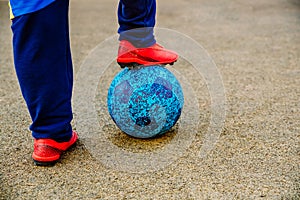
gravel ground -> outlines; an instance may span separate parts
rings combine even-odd
[[[193,66],[186,60],[181,57],[173,68],[188,78],[198,98],[200,122],[192,142],[178,158],[159,170],[148,172],[145,167],[144,173],[133,173],[108,166],[96,157],[89,147],[89,141],[79,132],[80,140],[76,146],[63,155],[63,159],[53,167],[34,167],[31,157],[33,142],[29,130],[30,118],[20,92],[13,65],[12,56],[10,23],[6,1],[0,1],[0,165],[0,199],[300,199],[299,148],[300,114],[300,0],[265,0],[261,1],[223,0],[165,0],[158,3],[157,26],[171,29],[187,35],[205,48],[216,64],[221,75],[226,93],[226,120],[220,136],[212,151],[204,157],[199,158],[198,153],[203,145],[211,114],[209,91],[202,76],[193,75]],[[100,2],[95,0],[72,0],[70,11],[72,49],[74,69],[77,75],[85,58],[95,46],[116,33],[117,27],[116,11],[117,1],[104,0]],[[116,129],[112,122],[105,122],[101,117],[105,109],[103,88],[98,86],[95,102],[100,101],[95,108],[99,117],[99,129],[106,131],[106,139],[118,148],[147,157],[147,153],[162,149],[178,137],[189,131],[175,127],[172,133],[153,140],[136,140],[125,135]],[[108,85],[114,74],[119,70],[114,61],[110,67],[99,80],[100,84]],[[100,151],[105,152],[110,149],[102,148],[99,142]],[[78,128],[74,121],[74,129]]]

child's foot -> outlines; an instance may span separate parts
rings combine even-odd
[[[41,166],[45,166],[54,165],[60,158],[62,153],[70,148],[76,142],[78,138],[77,133],[73,130],[72,136],[70,140],[66,142],[57,142],[51,139],[35,139],[34,142],[34,151],[32,155],[33,160],[35,164]]]
[[[160,64],[164,65],[168,64],[172,65],[177,61],[178,57],[177,53],[173,51],[169,50],[166,49],[158,44],[155,44],[149,47],[145,48],[138,48],[134,47],[131,43],[125,40],[120,41],[120,42],[117,61],[118,63],[121,67],[125,67],[139,65],[153,65]]]

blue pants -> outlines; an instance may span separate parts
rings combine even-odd
[[[155,26],[156,4],[156,0],[120,0],[118,10],[118,16],[119,28],[118,32],[120,36],[119,40],[127,40],[134,44],[134,46],[139,47],[147,47],[152,45],[156,42],[154,38],[153,31],[153,27]]]
[[[69,140],[72,134],[72,128],[70,123],[72,119],[71,99],[72,95],[73,75],[69,36],[68,16],[69,4],[69,0],[57,0],[44,8],[32,13],[19,16],[13,19],[12,23],[13,39],[13,48],[15,67],[21,90],[30,114],[32,121],[30,127],[33,137],[37,139],[44,138],[50,138],[60,142]],[[155,20],[156,4],[155,0],[121,0],[119,5],[118,14],[120,27],[118,31],[120,35],[120,40],[126,39],[140,46],[149,46],[155,43],[152,27],[155,25]],[[132,29],[146,27],[143,31],[127,31]]]

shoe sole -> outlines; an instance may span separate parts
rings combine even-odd
[[[46,166],[44,167],[49,166],[54,166],[56,164],[58,160],[50,162],[41,162],[33,159],[34,164],[37,166]]]
[[[137,68],[143,66],[149,66],[158,65],[165,66],[169,64],[169,65],[173,66],[176,61],[175,61],[171,63],[156,63],[142,64],[134,62],[127,63],[123,63],[119,62],[117,63],[119,64],[121,68]]]

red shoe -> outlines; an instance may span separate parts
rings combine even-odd
[[[67,142],[57,142],[51,139],[35,139],[34,142],[34,151],[32,155],[33,160],[36,165],[39,165],[46,166],[55,164],[60,158],[62,153],[71,147],[76,142],[78,138],[77,133],[73,130],[71,139]]]
[[[152,65],[161,64],[165,65],[168,64],[172,65],[177,61],[178,57],[177,53],[173,51],[164,48],[158,44],[155,44],[149,47],[145,48],[138,48],[134,47],[131,43],[125,40],[121,40],[120,43],[117,61],[120,66],[123,67],[139,65],[147,65],[145,66]]]

